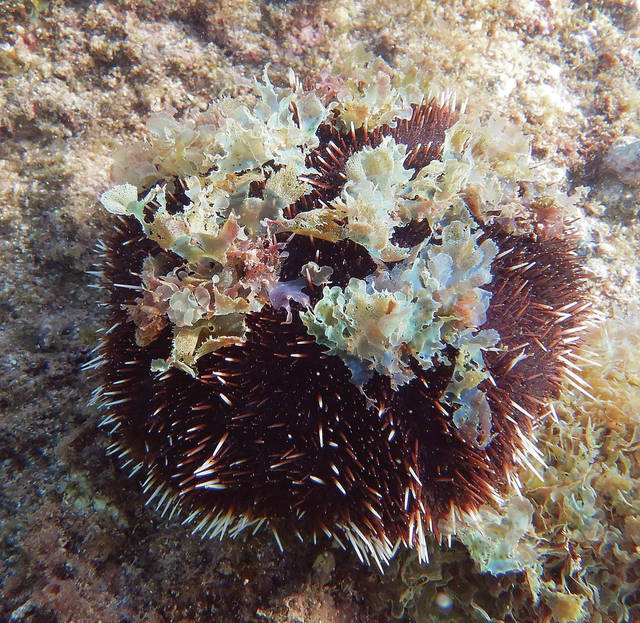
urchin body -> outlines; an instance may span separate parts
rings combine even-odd
[[[426,560],[426,536],[449,518],[463,517],[517,483],[516,466],[536,454],[531,433],[564,377],[584,309],[581,270],[567,238],[526,231],[508,231],[499,219],[465,218],[464,225],[473,233],[463,241],[479,256],[483,248],[491,275],[478,280],[482,291],[465,291],[454,300],[457,318],[429,311],[439,332],[431,360],[415,344],[429,327],[420,326],[408,334],[401,318],[377,343],[371,334],[381,328],[400,300],[414,314],[424,306],[417,289],[394,284],[400,273],[413,279],[413,266],[422,261],[421,288],[429,267],[438,268],[439,247],[428,246],[442,239],[454,219],[425,216],[392,220],[386,242],[378,243],[373,230],[348,206],[363,176],[353,172],[360,152],[366,157],[391,144],[388,153],[401,153],[407,180],[415,181],[432,162],[442,160],[447,133],[459,118],[453,105],[434,101],[411,105],[411,112],[374,127],[340,124],[334,111],[314,130],[317,143],[305,156],[304,193],[260,221],[268,230],[260,250],[277,246],[276,280],[258,309],[243,312],[241,336],[202,351],[189,374],[180,358],[158,370],[157,361],[168,361],[183,322],[207,323],[202,300],[210,294],[194,290],[196,314],[172,324],[154,310],[157,327],[142,340],[140,314],[149,313],[139,294],[151,292],[153,280],[143,276],[150,261],[172,277],[173,296],[188,279],[193,262],[150,235],[143,221],[124,214],[101,246],[103,285],[109,290],[111,315],[96,362],[104,378],[99,394],[115,437],[113,448],[136,472],[146,473],[144,488],[163,511],[181,509],[205,536],[233,535],[249,526],[270,525],[278,541],[278,527],[286,526],[300,536],[325,534],[344,545],[351,544],[362,560],[388,561],[399,543],[414,549]],[[361,336],[346,311],[357,286],[389,307]],[[167,213],[180,214],[193,208],[183,181],[176,175]],[[342,334],[354,339],[344,347],[327,319],[327,304],[339,299],[346,319]],[[270,179],[281,169],[276,165],[250,184],[246,200],[267,201]],[[321,226],[299,219],[330,209],[344,209],[334,224]],[[434,310],[444,309],[444,286],[434,294]],[[308,266],[322,267],[324,279],[315,284]],[[175,319],[176,296],[163,313]],[[388,358],[382,350],[401,342]],[[148,203],[146,219],[153,220],[153,203]],[[303,125],[293,105],[293,123]],[[242,278],[254,267],[245,261]],[[492,337],[476,345],[480,334]],[[278,297],[283,287],[293,295]],[[486,302],[478,315],[479,297]]]

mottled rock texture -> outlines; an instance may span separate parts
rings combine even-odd
[[[630,0],[519,2],[295,2],[24,2],[0,4],[0,344],[0,618],[16,621],[386,621],[402,613],[411,620],[598,621],[638,620],[638,524],[629,510],[639,494],[632,482],[638,478],[636,348],[619,347],[638,322],[624,319],[603,336],[594,333],[592,348],[610,363],[605,375],[590,367],[586,373],[598,401],[568,396],[557,409],[566,435],[558,457],[556,423],[540,430],[541,444],[552,467],[544,485],[529,474],[521,475],[534,511],[531,531],[517,536],[523,557],[541,558],[526,571],[494,577],[476,571],[463,544],[433,551],[431,567],[418,567],[413,559],[400,557],[384,578],[343,551],[328,551],[287,538],[282,556],[268,534],[242,541],[201,542],[180,526],[166,523],[145,507],[138,483],[128,479],[105,454],[106,434],[96,429],[97,415],[85,406],[92,388],[79,370],[95,343],[94,331],[104,322],[86,273],[93,263],[92,248],[106,222],[95,202],[108,185],[112,154],[119,145],[144,136],[144,124],[151,113],[173,108],[184,117],[224,92],[242,97],[267,62],[274,80],[285,81],[288,67],[312,81],[327,80],[358,41],[393,64],[408,58],[443,87],[453,88],[476,115],[498,113],[530,135],[539,173],[571,187],[588,186],[591,190],[566,216],[574,218],[582,257],[594,276],[591,289],[600,315],[637,318],[639,227],[636,220],[639,186],[611,173],[606,154],[624,136],[638,137],[638,7]],[[549,487],[570,496],[575,478],[587,478],[576,518]],[[547,550],[537,548],[537,535],[547,539]],[[611,429],[611,413],[625,414]]]

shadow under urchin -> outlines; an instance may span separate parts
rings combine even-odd
[[[413,380],[394,389],[388,377],[375,373],[361,392],[352,382],[348,366],[311,337],[299,318],[300,304],[293,302],[290,323],[284,310],[269,306],[248,315],[246,340],[242,346],[224,347],[199,359],[196,379],[177,369],[151,374],[151,360],[166,357],[172,345],[169,327],[145,349],[136,344],[135,327],[124,308],[136,298],[143,261],[148,255],[160,256],[170,269],[183,261],[145,237],[136,219],[121,217],[101,244],[103,287],[109,291],[110,316],[97,360],[103,380],[100,392],[115,441],[111,449],[143,478],[145,490],[163,512],[183,511],[206,536],[217,536],[268,523],[280,544],[277,530],[284,526],[302,538],[324,534],[344,545],[351,544],[362,560],[388,561],[398,544],[423,549],[427,532],[438,534],[438,523],[451,515],[471,512],[517,483],[516,464],[528,462],[532,432],[566,374],[566,356],[575,343],[584,304],[583,274],[569,238],[508,233],[497,223],[481,228],[500,248],[491,266],[492,281],[485,287],[493,294],[483,328],[496,329],[501,337],[498,347],[482,354],[490,377],[480,386],[490,404],[492,419],[491,439],[483,449],[465,442],[452,422],[452,408],[440,402],[455,370],[442,359],[427,371],[413,360]],[[346,159],[365,146],[375,147],[386,135],[407,146],[406,168],[422,167],[439,156],[446,129],[456,121],[456,112],[433,101],[413,107],[413,117],[369,131],[338,132],[329,122],[321,125],[317,133],[320,143],[306,160],[318,172],[307,179],[313,190],[285,209],[288,217],[324,204],[340,193]],[[332,284],[343,286],[353,277],[364,279],[377,266],[365,248],[348,239],[333,243],[296,234],[288,239],[280,279],[294,279],[309,260],[333,268]],[[425,222],[413,222],[394,231],[394,243],[404,247],[415,246],[432,234]],[[178,191],[168,209],[179,212],[187,198]],[[310,284],[306,291],[313,306],[321,297],[321,289]],[[447,346],[450,361],[456,360],[453,346]],[[260,197],[261,185],[253,185],[251,192]]]

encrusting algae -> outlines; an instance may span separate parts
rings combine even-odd
[[[530,504],[520,499],[521,469],[542,470],[543,454],[534,442],[534,427],[554,410],[549,403],[566,381],[581,391],[579,342],[588,305],[583,275],[562,217],[563,207],[578,199],[533,178],[527,138],[499,119],[471,120],[449,93],[432,94],[428,81],[409,71],[397,71],[357,49],[337,74],[309,91],[290,73],[288,87],[273,86],[266,68],[256,85],[254,105],[223,98],[194,120],[178,122],[168,113],[155,114],[149,122],[150,141],[118,153],[113,173],[119,184],[101,195],[104,208],[119,218],[113,234],[100,243],[102,285],[110,294],[111,317],[95,359],[86,367],[99,369],[103,382],[95,393],[116,439],[111,449],[145,479],[144,489],[164,513],[182,512],[206,536],[221,536],[269,525],[280,548],[279,526],[286,526],[302,539],[323,534],[383,568],[402,544],[427,561],[427,535],[460,536],[483,568],[496,574],[525,568],[536,556],[519,542],[529,537]],[[496,526],[510,530],[513,551],[492,551],[490,531],[481,545],[476,534],[485,512],[494,513]],[[500,521],[505,508],[517,509],[526,520]],[[543,595],[549,584],[531,577],[533,591]],[[515,559],[526,550],[527,564]]]

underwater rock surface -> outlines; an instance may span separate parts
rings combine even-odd
[[[215,6],[177,1],[165,3],[88,3],[81,22],[75,5],[9,2],[0,18],[0,112],[3,282],[2,293],[2,443],[0,447],[1,617],[17,620],[231,620],[391,620],[392,614],[418,620],[630,620],[637,616],[637,549],[633,520],[638,460],[634,440],[633,375],[619,375],[619,369],[633,370],[633,350],[618,351],[634,329],[638,247],[636,188],[612,184],[599,159],[622,136],[638,136],[637,6],[630,2],[546,6],[531,4],[428,2],[410,6],[392,3],[238,3]],[[273,83],[285,85],[284,66],[313,81],[344,71],[344,60],[358,39],[397,68],[409,61],[422,75],[468,99],[467,113],[478,119],[488,110],[518,126],[532,141],[536,178],[558,183],[563,191],[580,184],[591,187],[588,195],[562,212],[576,222],[580,254],[595,277],[588,285],[601,315],[620,317],[621,330],[607,333],[603,352],[613,372],[585,366],[582,374],[597,402],[565,395],[555,407],[562,427],[548,420],[536,434],[548,465],[544,485],[528,470],[519,470],[525,497],[535,509],[530,518],[522,502],[508,507],[524,513],[502,528],[500,515],[487,514],[489,536],[505,529],[513,540],[512,571],[498,576],[478,572],[485,564],[505,565],[502,551],[490,552],[491,539],[475,552],[476,567],[463,545],[454,541],[451,549],[429,544],[430,565],[419,565],[412,554],[397,554],[383,579],[337,548],[319,556],[319,548],[280,534],[286,546],[282,555],[266,531],[246,540],[202,541],[144,508],[138,485],[103,456],[108,437],[85,407],[91,388],[79,371],[107,314],[95,312],[96,292],[88,287],[93,245],[107,224],[94,200],[113,183],[107,178],[112,157],[123,137],[144,137],[149,116],[173,106],[185,120],[225,89],[235,96],[246,94],[268,61]],[[619,409],[631,423],[612,432],[606,419]],[[564,503],[583,481],[591,485],[578,493],[576,509]]]

